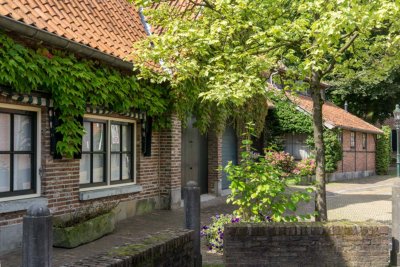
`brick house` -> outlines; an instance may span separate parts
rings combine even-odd
[[[36,92],[28,95],[2,90],[0,86],[0,255],[20,246],[22,238],[22,218],[29,206],[34,203],[46,203],[54,216],[62,216],[77,209],[102,203],[119,203],[116,209],[116,221],[156,209],[173,209],[181,206],[181,187],[189,180],[195,180],[201,185],[203,194],[220,195],[228,184],[226,178],[217,168],[224,162],[237,160],[237,140],[232,127],[228,127],[222,135],[211,132],[203,136],[191,123],[185,129],[175,114],[171,115],[171,128],[152,132],[146,142],[142,142],[146,135],[144,113],[116,114],[109,111],[88,109],[82,120],[86,133],[82,141],[82,159],[58,159],[54,157],[52,130],[53,103],[51,96]],[[123,60],[130,52],[132,43],[147,36],[146,27],[138,10],[124,0],[97,1],[17,0],[5,0],[0,5],[0,29],[17,42],[27,47],[39,46],[71,52],[79,57],[100,61],[123,72],[132,73],[132,63]],[[151,147],[151,156],[143,152],[143,146]]]
[[[24,95],[2,90],[0,96],[0,255],[21,245],[22,229],[22,217],[29,206],[34,203],[46,203],[54,215],[61,216],[78,208],[108,202],[118,203],[116,221],[157,208],[168,209],[180,206],[181,176],[181,122],[173,115],[171,116],[172,128],[152,133],[151,144],[151,156],[145,156],[142,150],[142,130],[145,117],[143,113],[134,113],[121,115],[97,110],[88,110],[83,119],[83,123],[86,133],[83,139],[82,159],[55,159],[52,154],[51,120],[53,103],[51,97],[40,93],[28,95]],[[50,48],[68,51],[80,57],[96,60],[127,73],[132,72],[132,63],[123,60],[130,52],[132,43],[147,36],[139,14],[136,9],[125,0],[97,1],[52,1],[7,0],[0,3],[0,29],[19,43],[27,47],[39,45]]]
[[[380,129],[372,125],[343,109],[326,100],[323,106],[323,114],[324,126],[328,129],[332,129],[337,128],[341,129],[339,139],[342,145],[343,159],[339,161],[337,171],[328,175],[329,181],[343,180],[347,179],[365,177],[375,174],[375,163],[376,141],[376,135],[384,133]],[[289,152],[297,159],[302,159],[308,157],[310,152],[305,142],[307,136],[295,134],[287,134],[285,137],[285,151]],[[293,101],[297,106],[298,112],[304,112],[311,115],[313,103],[311,98],[307,96],[299,95]]]

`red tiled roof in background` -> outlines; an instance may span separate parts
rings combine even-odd
[[[384,133],[380,129],[372,125],[352,114],[337,106],[330,102],[326,101],[323,106],[323,118],[324,122],[332,125],[332,126],[345,129],[350,130],[380,134]],[[306,96],[299,95],[293,98],[293,102],[301,108],[309,113],[313,112],[312,111],[313,103],[311,98]]]
[[[122,59],[129,55],[134,42],[146,37],[146,34],[137,9],[125,0],[0,0],[0,15],[5,16],[24,23],[68,39],[88,46],[107,54],[115,56]]]

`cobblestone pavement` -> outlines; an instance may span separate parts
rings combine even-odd
[[[337,183],[331,183],[327,185],[328,220],[347,220],[358,221],[375,220],[384,223],[390,224],[391,218],[391,187],[395,180],[394,175],[389,175],[385,176],[376,176],[363,179]],[[166,229],[174,229],[182,227],[183,223],[183,209],[171,211],[155,211],[145,215],[136,216],[119,223],[114,233],[89,244],[84,245],[74,249],[54,249],[54,260],[53,265],[58,266],[64,263],[73,262],[91,255],[106,251],[112,247],[140,239],[151,233]],[[202,203],[201,221],[202,225],[210,223],[210,217],[216,214],[232,212],[233,208],[225,203],[225,198],[216,198]],[[0,257],[1,267],[16,266],[20,266],[20,251],[16,251]],[[204,265],[217,266],[223,262],[223,257],[219,255],[207,253],[204,243],[202,249],[203,261]],[[312,211],[313,207],[311,203],[304,209]]]

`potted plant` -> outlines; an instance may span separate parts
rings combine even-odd
[[[89,206],[75,210],[75,212],[69,214],[63,218],[56,218],[53,227],[53,247],[73,248],[83,244],[91,242],[102,237],[107,234],[112,232],[115,228],[115,222],[113,210],[117,204],[103,204],[95,206]]]

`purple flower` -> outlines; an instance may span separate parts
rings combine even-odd
[[[272,222],[273,221],[271,217],[269,216],[265,216],[265,220],[269,222]]]
[[[219,217],[221,216],[217,214],[215,217],[217,219],[221,218]]]
[[[206,225],[205,225],[201,228],[204,230],[206,230],[210,228]]]
[[[231,219],[231,223],[236,223],[240,222],[240,218],[236,217],[238,218],[235,218]]]

